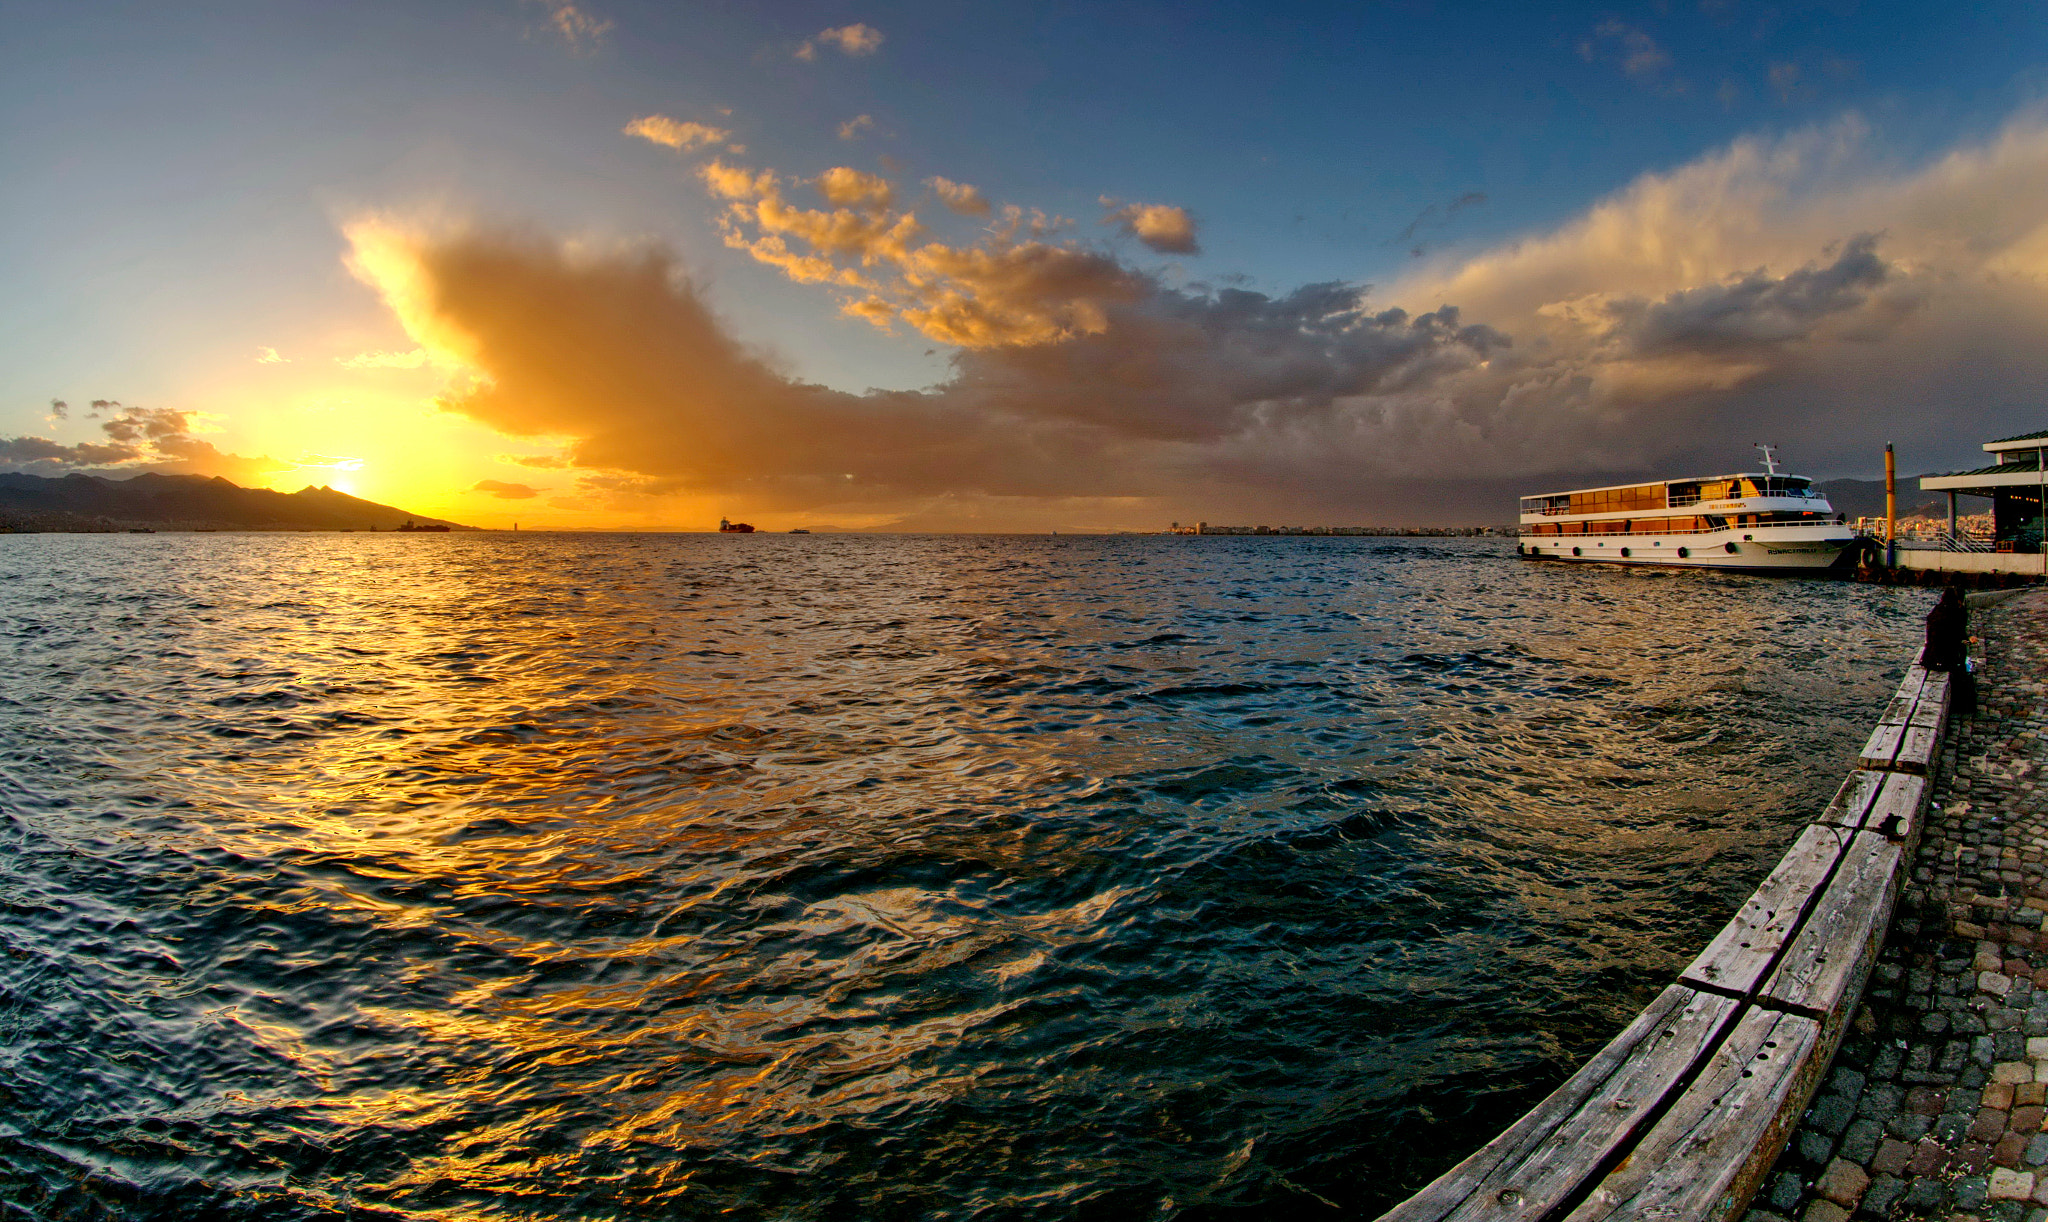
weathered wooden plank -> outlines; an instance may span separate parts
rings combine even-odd
[[[1900,742],[1923,693],[1928,673],[1924,668],[1914,665],[1908,667],[1905,676],[1868,739],[1858,759],[1864,768],[1889,769],[1898,753]]]
[[[1681,982],[1728,990],[1747,995],[1761,985],[1776,953],[1797,933],[1800,916],[1810,899],[1820,889],[1851,832],[1838,827],[1816,824],[1808,825],[1773,870],[1680,977]]]
[[[1908,666],[1897,689],[1880,718],[1880,723],[1903,723],[1910,719],[1911,712],[1921,699],[1929,671],[1916,664]]]
[[[1866,769],[1889,770],[1896,757],[1906,729],[1903,723],[1883,722],[1876,727],[1859,754],[1859,766]]]
[[[1740,1214],[1789,1137],[1828,1063],[1876,961],[1920,829],[1930,784],[1924,774],[1937,758],[1950,698],[1947,674],[1910,668],[1863,751],[1864,769],[1852,774],[1769,876],[1675,984],[1567,1082],[1492,1142],[1383,1217],[1386,1222],[1534,1222],[1588,1191],[1587,1179],[1604,1162],[1625,1155],[1569,1216],[1568,1222],[1614,1222],[1680,1218],[1727,1222]],[[1661,1105],[1666,1109],[1645,1134],[1635,1128]]]
[[[1896,770],[1922,774],[1931,772],[1939,756],[1940,745],[1950,703],[1951,676],[1941,672],[1927,672],[1921,695],[1902,734],[1893,765]]]
[[[1921,694],[1909,719],[1909,724],[1918,726],[1922,725],[1940,728],[1944,723],[1950,708],[1952,688],[1952,677],[1946,672],[1927,671],[1925,677]]]
[[[1802,1016],[1754,1007],[1745,1012],[1727,1041],[1713,1053],[1705,1069],[1635,1148],[1568,1217],[1568,1222],[1633,1222],[1645,1219],[1723,1222],[1738,1216],[1783,1148],[1826,1068],[1819,1025]]]
[[[1741,1003],[1674,984],[1662,993],[1629,1026],[1560,1087],[1496,1139],[1383,1216],[1382,1222],[1534,1222],[1575,1191],[1595,1167],[1627,1137],[1633,1125],[1679,1081]]]
[[[1859,769],[1851,771],[1825,809],[1814,821],[1819,824],[1854,829],[1864,826],[1870,808],[1877,798],[1888,773],[1869,769]]]
[[[1940,729],[1909,725],[1902,730],[1898,749],[1891,766],[1893,770],[1923,775],[1929,772],[1938,754]]]
[[[1833,879],[1763,989],[1761,1001],[1824,1015],[1824,1040],[1831,1048],[1859,999],[1882,946],[1904,877],[1906,846],[1872,830],[1854,833]]]
[[[1932,788],[1932,780],[1927,776],[1901,772],[1878,774],[1885,778],[1876,798],[1866,813],[1863,829],[1902,843],[1908,860],[1917,847],[1924,823],[1924,814]]]

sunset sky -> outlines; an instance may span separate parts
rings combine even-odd
[[[0,44],[0,466],[26,472],[192,470],[289,490],[313,483],[484,526],[707,529],[723,514],[765,526],[967,530],[1157,528],[1174,519],[1307,525],[1511,521],[1515,492],[1750,467],[1752,441],[1777,441],[1795,471],[1872,476],[1890,439],[1910,472],[1976,463],[1986,438],[2048,426],[2048,14],[2039,3],[1916,5],[1679,0],[1649,5],[692,3],[580,0],[118,5],[16,1]]]

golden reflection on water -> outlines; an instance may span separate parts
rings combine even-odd
[[[53,1067],[146,1163],[158,1120],[181,1115],[219,1168],[203,1184],[285,1175],[298,1202],[359,1202],[421,1218],[902,1214],[973,1200],[981,1216],[1157,1212],[1165,1201],[1297,1202],[1296,1181],[1361,1210],[1378,1198],[1327,1168],[1359,1126],[1380,1134],[1383,1185],[1428,1168],[1458,1143],[1415,1127],[1406,1092],[1486,1099],[1475,1078],[1557,1075],[1628,993],[1584,982],[1652,980],[1753,876],[1813,785],[1784,764],[1844,753],[1915,612],[1896,592],[1576,574],[1522,568],[1481,544],[1383,552],[1326,539],[1212,549],[1182,541],[538,537],[158,537],[154,552],[67,541],[32,562],[57,578],[0,610],[77,636],[17,646],[30,754],[70,751],[34,832],[92,857],[14,882],[54,905],[117,908],[165,961],[137,975],[57,925],[33,953],[83,989],[79,1006],[115,1033],[145,1010],[162,1035],[113,1061],[53,1025],[21,1034]],[[1763,636],[1786,655],[1730,674],[1727,658]],[[244,1102],[192,1112],[148,1101],[229,1095]],[[1843,680],[1822,692],[1796,678],[1820,658]]]

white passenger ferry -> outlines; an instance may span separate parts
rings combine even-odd
[[[1765,471],[1583,490],[1522,498],[1520,555],[1533,559],[1741,569],[1817,569],[1832,566],[1858,537],[1807,478],[1782,474],[1770,446],[1763,448]]]

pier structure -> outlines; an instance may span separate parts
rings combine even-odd
[[[1916,544],[1902,540],[1893,546],[1894,567],[1912,574],[1945,583],[1959,575],[1975,576],[2016,581],[2037,580],[2048,574],[2048,556],[2037,551],[2033,554],[2012,551],[1966,550],[1930,544]]]
[[[1492,1141],[1386,1214],[1380,1222],[1663,1222],[1724,1222],[1743,1217],[1761,1188],[1795,1197],[1786,1208],[1797,1209],[1815,1189],[1799,1167],[1770,1176],[1801,1124],[1833,1125],[1844,1078],[1829,1067],[1852,1026],[1875,1039],[1862,997],[1890,937],[1897,897],[1924,864],[1916,860],[1949,717],[1951,676],[1911,665],[1848,777],[1732,919],[1636,1019],[1556,1090]],[[1842,1222],[1867,1199],[1870,1180],[1851,1205],[1806,1203],[1796,1222]],[[1882,990],[1898,987],[1896,974],[1878,972]],[[1832,1091],[1809,1110],[1824,1079]],[[1824,1160],[1819,1177],[1837,1173],[1833,1161]]]
[[[1849,1218],[1972,1217],[1991,1222],[2048,1222],[2048,934],[2048,591],[1971,597],[2010,600],[1974,613],[1981,705],[1975,718],[1954,718],[1944,744],[1921,840],[1863,1003],[1823,1084],[1751,1205],[1747,1222],[1844,1222]]]

